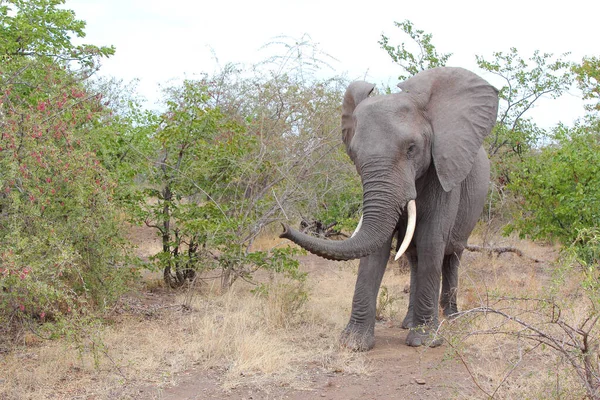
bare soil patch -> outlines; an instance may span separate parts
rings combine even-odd
[[[360,374],[349,374],[339,370],[325,368],[315,365],[306,365],[299,379],[306,380],[307,387],[302,390],[276,385],[257,387],[250,385],[241,385],[225,391],[220,383],[220,374],[219,370],[199,371],[193,369],[184,372],[178,385],[164,390],[160,398],[172,400],[229,399],[239,400],[246,399],[290,399],[297,400],[306,399],[355,400],[408,398],[413,399],[446,399],[476,393],[473,382],[462,366],[455,360],[444,360],[445,348],[425,349],[414,349],[405,345],[406,331],[386,323],[381,323],[376,328],[377,346],[364,357],[368,366],[368,373]]]

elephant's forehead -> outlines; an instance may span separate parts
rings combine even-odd
[[[415,103],[407,96],[400,94],[392,94],[394,95],[378,96],[374,97],[361,102],[355,111],[355,116],[358,130],[379,128],[387,132],[406,127],[412,123],[417,123],[418,119],[421,115]]]
[[[383,117],[408,117],[411,115],[416,115],[418,110],[415,104],[408,96],[401,94],[393,94],[391,95],[377,96],[367,99],[359,104],[355,112],[355,116],[358,120],[365,119],[377,119]]]

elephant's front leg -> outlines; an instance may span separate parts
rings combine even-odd
[[[444,247],[443,241],[439,243],[430,243],[427,245],[422,245],[418,247],[418,263],[413,309],[413,326],[408,333],[406,341],[407,345],[415,347],[426,345],[433,347],[441,345],[443,340],[435,336],[438,326],[438,315],[440,291],[440,285]]]
[[[365,351],[374,347],[375,342],[374,333],[377,296],[390,254],[391,242],[391,236],[379,249],[370,255],[360,259],[358,274],[353,299],[351,316],[349,322],[343,331],[340,340],[341,345],[356,351]]]

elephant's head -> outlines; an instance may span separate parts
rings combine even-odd
[[[345,94],[342,111],[342,135],[348,154],[355,164],[363,185],[363,219],[361,228],[353,237],[344,241],[330,241],[314,238],[285,226],[281,237],[288,238],[314,254],[330,259],[345,260],[364,257],[378,249],[393,233],[401,215],[406,212],[407,204],[417,196],[415,181],[429,171],[432,161],[439,181],[444,191],[450,191],[462,182],[470,172],[475,158],[485,137],[489,134],[496,120],[498,105],[497,90],[484,80],[473,73],[461,68],[440,67],[422,72],[399,84],[401,93],[369,97],[374,85],[362,81],[350,83]]]

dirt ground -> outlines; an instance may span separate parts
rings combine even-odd
[[[309,399],[351,400],[392,399],[447,399],[472,393],[477,398],[473,383],[467,372],[455,360],[444,361],[445,348],[427,349],[417,349],[408,347],[404,343],[406,331],[388,324],[380,324],[376,330],[376,347],[368,353],[367,358],[371,368],[370,376],[360,376],[325,370],[316,366],[306,366],[306,372],[303,378],[310,382],[308,390],[296,390],[283,387],[268,387],[260,389],[242,386],[226,391],[220,387],[220,371],[212,370],[207,372],[190,370],[182,374],[180,383],[159,393],[150,388],[142,388],[140,393],[167,400],[231,399],[236,400],[261,399],[290,399],[294,400]]]

